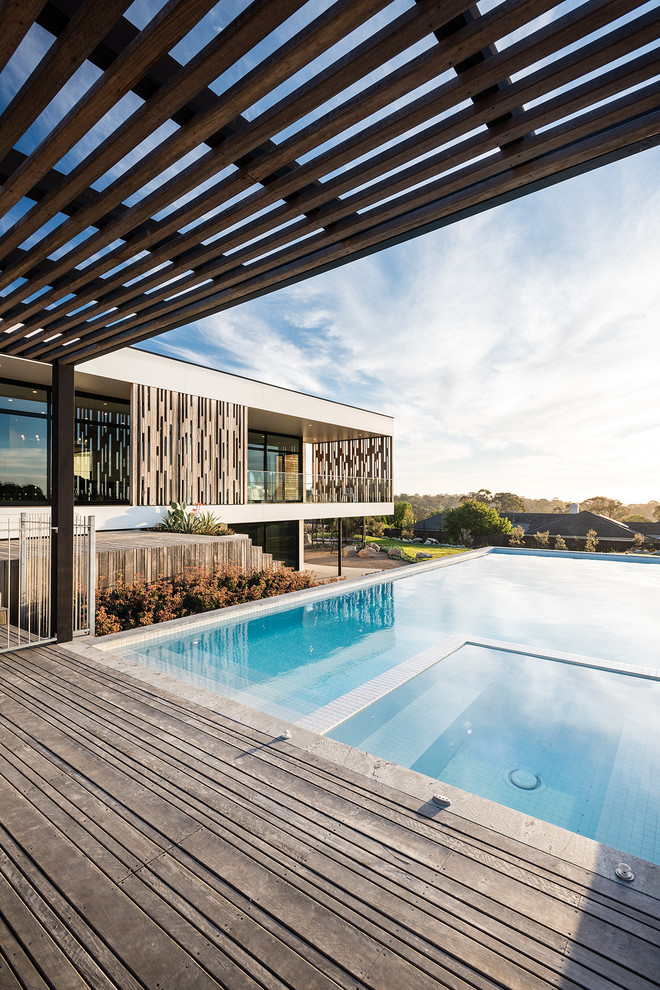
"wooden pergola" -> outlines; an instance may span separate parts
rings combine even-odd
[[[0,117],[0,217],[6,218],[0,251],[0,351],[54,365],[54,517],[61,519],[73,469],[73,365],[142,340],[659,143],[660,139],[660,9],[631,0],[593,0],[571,7],[548,0],[516,0],[466,7],[464,0],[340,0],[323,6],[303,0],[253,0],[229,23],[215,0],[154,0],[152,19],[143,24],[128,19],[129,0],[3,0],[0,11],[0,84],[10,99]]]

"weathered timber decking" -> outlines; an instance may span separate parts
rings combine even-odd
[[[128,990],[206,988],[382,988],[421,990],[432,987],[525,990],[548,988],[647,990],[660,985],[660,902],[443,810],[425,818],[416,799],[245,726],[56,646],[0,656],[0,987],[69,990],[88,987]]]

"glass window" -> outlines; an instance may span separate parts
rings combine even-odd
[[[126,401],[113,398],[76,394],[76,431],[74,461],[74,496],[77,503],[127,503],[130,497],[129,480],[130,452],[130,404]]]
[[[43,502],[48,501],[49,483],[49,424],[48,393],[46,389],[0,382],[0,503]]]

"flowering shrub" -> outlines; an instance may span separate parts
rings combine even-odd
[[[164,579],[148,584],[139,576],[129,585],[120,580],[114,589],[98,589],[96,601],[96,635],[103,635],[190,615],[312,587],[319,584],[310,574],[282,567],[278,570],[268,569],[253,573],[248,573],[237,568],[217,566],[212,572],[199,568],[189,568],[172,580]]]

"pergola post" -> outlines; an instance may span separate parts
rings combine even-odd
[[[342,553],[343,531],[343,522],[341,516],[338,520],[338,576],[341,577],[342,575]]]
[[[52,466],[52,507],[53,551],[51,557],[51,628],[59,643],[67,643],[73,640],[74,552],[74,455],[75,407],[74,367],[55,362],[53,366],[52,383],[52,430],[51,434]]]

